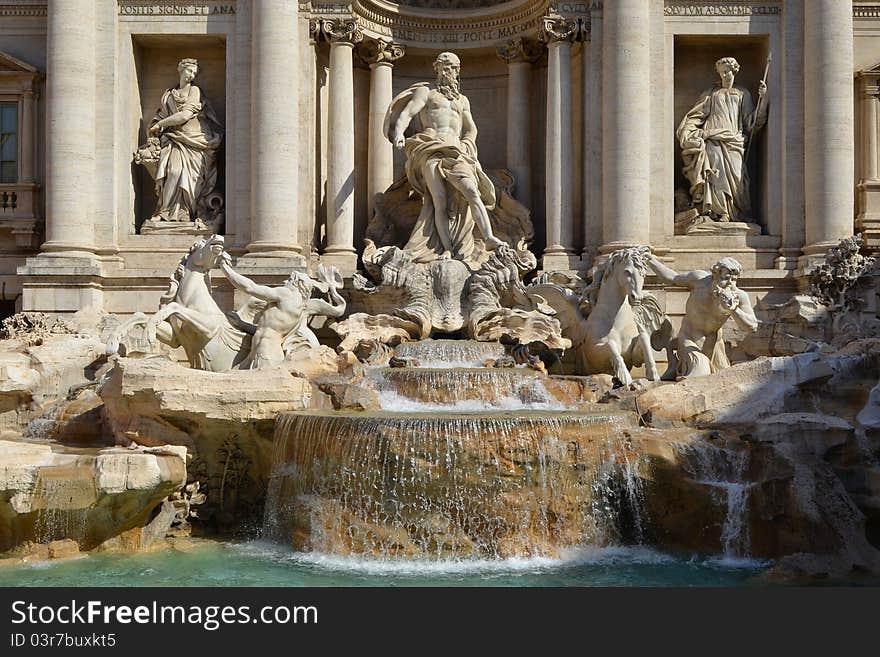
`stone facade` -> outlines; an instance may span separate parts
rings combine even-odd
[[[199,60],[198,82],[226,132],[218,157],[218,188],[225,202],[222,234],[239,271],[262,284],[279,285],[295,270],[314,272],[319,263],[337,266],[347,279],[358,269],[375,195],[403,177],[404,158],[382,135],[382,117],[392,97],[429,76],[437,53],[454,50],[462,60],[462,85],[479,126],[479,157],[486,170],[508,169],[515,178],[514,196],[530,210],[541,269],[584,271],[616,249],[648,243],[665,264],[679,271],[705,268],[726,255],[745,266],[738,284],[754,301],[784,302],[796,291],[811,260],[857,228],[865,232],[869,248],[880,248],[877,91],[880,63],[880,3],[838,0],[676,0],[437,2],[234,0],[0,0],[0,102],[17,110],[15,181],[0,183],[0,287],[6,310],[70,312],[89,305],[123,315],[154,310],[177,261],[195,237],[140,230],[156,206],[152,180],[131,156],[146,141],[158,98],[175,84],[173,69],[185,57]],[[675,234],[676,190],[686,185],[675,129],[701,93],[715,82],[714,62],[730,55],[743,67],[736,81],[754,95],[766,69],[767,123],[749,147],[752,214],[761,234]],[[683,316],[687,290],[660,291],[657,278],[646,282],[675,323]],[[216,285],[230,310],[241,295],[218,275]]]

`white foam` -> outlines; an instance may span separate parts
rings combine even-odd
[[[360,556],[342,556],[308,552],[291,552],[279,545],[263,541],[254,541],[230,546],[244,556],[263,558],[331,571],[384,576],[420,576],[488,574],[493,575],[554,571],[570,567],[585,566],[674,564],[678,561],[675,557],[642,546],[582,547],[565,550],[559,558],[543,557],[520,557],[500,559],[402,559],[398,560],[371,558]]]

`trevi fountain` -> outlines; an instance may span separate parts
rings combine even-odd
[[[480,1],[298,1],[0,0],[0,277],[4,299],[0,365],[0,585],[159,586],[196,585],[367,585],[412,584],[675,586],[880,581],[880,292],[878,116],[880,7],[871,2],[760,0]]]

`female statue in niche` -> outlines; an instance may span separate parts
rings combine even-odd
[[[675,134],[681,147],[684,164],[683,172],[690,183],[690,193],[699,221],[730,222],[753,222],[747,167],[748,143],[764,125],[767,117],[766,81],[759,81],[757,107],[753,103],[749,90],[734,85],[734,78],[741,68],[734,57],[724,57],[716,62],[715,68],[720,80],[716,86],[702,94],[695,105],[683,118]]]
[[[164,92],[160,106],[150,124],[148,143],[135,154],[135,162],[146,166],[155,179],[155,186],[158,202],[150,222],[195,222],[197,229],[217,228],[222,210],[222,196],[214,191],[217,181],[217,153],[223,138],[223,129],[201,89],[193,83],[198,71],[197,59],[185,58],[178,63],[179,85]]]

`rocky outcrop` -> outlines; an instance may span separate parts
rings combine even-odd
[[[38,417],[56,403],[66,398],[70,391],[89,384],[94,381],[98,369],[105,364],[104,346],[96,337],[79,334],[66,334],[60,335],[47,333],[41,336],[37,344],[26,344],[35,340],[8,340],[0,342],[0,430],[10,434],[22,432],[30,421]]]
[[[788,357],[763,358],[735,366],[713,375],[650,388],[635,399],[644,420],[658,427],[690,426],[699,428],[742,455],[738,480],[743,487],[735,492],[745,500],[740,535],[749,537],[749,555],[778,559],[776,574],[821,577],[837,577],[860,571],[880,572],[877,490],[872,487],[880,445],[869,433],[874,413],[870,393],[878,362],[877,341],[865,341],[833,354],[817,352]],[[654,505],[668,506],[672,478],[668,477],[645,497]],[[690,508],[698,498],[690,493],[681,497]],[[669,523],[682,540],[689,535]],[[697,473],[696,480],[707,478]]]
[[[169,446],[133,449],[119,448],[68,449],[56,444],[1,440],[2,467],[0,471],[0,552],[30,543],[45,544],[64,539],[75,541],[80,550],[89,550],[126,533],[139,535],[149,525],[154,511],[162,502],[186,482],[185,448]]]
[[[109,429],[120,444],[156,445],[171,444],[185,447],[191,456],[191,479],[200,482],[208,499],[200,514],[204,522],[221,529],[246,528],[248,523],[259,522],[271,463],[275,418],[279,413],[309,408],[316,395],[309,380],[293,374],[284,366],[266,370],[219,373],[194,370],[160,357],[144,359],[120,358],[99,391]]]

